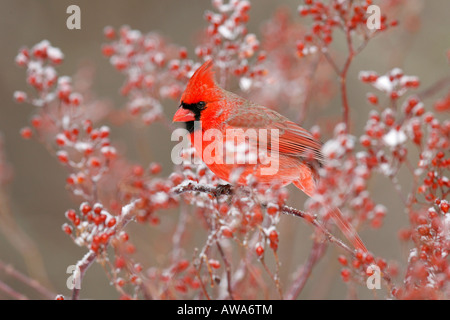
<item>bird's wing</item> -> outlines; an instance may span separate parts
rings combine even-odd
[[[286,155],[305,158],[311,157],[322,163],[324,159],[321,149],[321,143],[316,140],[309,132],[275,111],[262,106],[250,105],[239,108],[237,112],[232,114],[225,122],[226,127],[246,129],[267,129],[268,134],[267,143],[268,150],[277,151]],[[272,139],[273,129],[276,129],[278,133],[278,143],[272,143]],[[259,146],[264,142],[258,141]]]

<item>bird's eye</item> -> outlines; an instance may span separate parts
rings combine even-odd
[[[197,105],[200,109],[204,109],[206,105],[207,104],[203,101],[201,101],[197,103]]]

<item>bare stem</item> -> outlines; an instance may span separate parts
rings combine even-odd
[[[315,239],[307,261],[301,268],[298,273],[299,274],[294,281],[291,287],[286,296],[286,300],[293,300],[297,298],[302,291],[305,285],[311,274],[314,267],[321,258],[325,252],[327,247],[326,243],[320,242]]]
[[[37,281],[18,271],[13,267],[10,265],[5,264],[5,263],[0,260],[0,270],[1,270],[10,276],[32,288],[38,292],[39,294],[48,299],[54,299],[56,295],[56,294],[52,292]]]
[[[5,293],[14,299],[19,300],[28,300],[28,298],[24,295],[16,291],[9,286],[5,283],[1,281],[0,282],[0,291],[4,292]]]
[[[423,91],[419,92],[418,97],[422,100],[429,97],[434,95],[441,90],[445,88],[450,86],[450,76],[445,76],[447,77],[442,78],[436,82],[431,85]]]
[[[231,265],[222,248],[222,247],[218,241],[216,243],[219,253],[220,254],[225,265],[225,269],[227,280],[227,289],[231,300],[234,300],[232,288],[231,273]]]

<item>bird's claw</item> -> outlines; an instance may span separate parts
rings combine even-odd
[[[218,185],[215,190],[215,196],[217,197],[221,195],[231,195],[233,192],[233,188],[231,184],[224,184],[222,185]]]

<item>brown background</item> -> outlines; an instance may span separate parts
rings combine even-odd
[[[94,89],[99,96],[110,98],[116,108],[123,107],[124,99],[117,93],[123,79],[101,54],[100,46],[103,41],[102,27],[109,25],[116,27],[127,24],[144,32],[158,30],[174,42],[188,47],[191,53],[195,33],[204,26],[203,11],[212,8],[207,0],[140,1],[136,0],[124,1],[2,0],[0,4],[0,40],[2,51],[0,57],[0,129],[5,139],[6,155],[14,170],[14,179],[8,188],[12,213],[16,220],[31,238],[41,253],[54,290],[66,295],[70,293],[65,286],[67,266],[75,263],[85,253],[85,249],[77,248],[61,230],[65,210],[76,205],[65,190],[65,171],[41,144],[20,139],[19,130],[28,123],[33,107],[26,105],[16,105],[11,98],[14,91],[26,89],[24,70],[15,66],[14,59],[18,49],[24,45],[31,46],[43,39],[47,39],[65,53],[65,62],[59,69],[60,74],[73,75],[79,64],[87,59],[93,61],[97,69]],[[448,17],[450,2],[445,0],[430,1],[407,1],[406,10],[418,10],[420,19],[415,23],[419,28],[417,32],[406,31],[404,23],[389,34],[374,40],[354,62],[349,72],[349,91],[352,119],[356,130],[361,130],[369,108],[364,98],[369,87],[359,83],[357,76],[359,69],[376,70],[381,74],[395,66],[403,68],[407,74],[420,76],[423,88],[449,73],[445,53],[450,47],[450,23]],[[408,222],[390,183],[385,178],[374,178],[370,187],[374,192],[375,199],[385,204],[389,210],[383,229],[363,231],[362,236],[375,253],[390,258],[401,258],[404,262],[408,252],[398,244],[396,231]],[[149,149],[142,157],[133,142],[132,131],[122,128],[113,128],[113,138],[121,143],[129,158],[144,164],[154,160],[165,163],[164,174],[170,173],[170,137],[160,136],[157,125],[143,130],[148,138]],[[345,298],[345,287],[338,276],[336,263],[337,250],[331,248],[314,273],[300,298]],[[282,221],[281,228],[285,229],[279,248],[288,247],[284,256],[297,264],[305,259],[310,246],[309,241],[310,228],[301,223]],[[83,284],[83,297],[98,298],[117,298],[117,293],[110,286],[100,267],[96,264],[88,273]],[[277,6],[282,4],[295,11],[300,1],[280,1],[261,0],[253,1],[249,30],[258,34],[260,24],[271,16]],[[13,264],[19,270],[26,271],[22,258],[0,232],[0,260]],[[71,4],[80,5],[82,13],[82,30],[67,30],[66,25],[66,7]],[[159,231],[133,226],[139,236],[132,239],[138,244],[157,240]],[[0,278],[31,297],[36,297],[32,291],[13,281],[0,271]],[[301,208],[305,198],[295,193],[292,203]],[[324,116],[330,112],[339,112],[338,100],[327,110],[321,110]],[[330,290],[322,285],[327,278],[336,278]],[[177,106],[167,105],[165,111],[169,118]],[[338,39],[336,48],[345,49],[344,39]],[[374,297],[370,292],[362,290],[360,294],[365,298]],[[138,252],[138,257],[145,259],[149,252]],[[313,124],[306,119],[305,127],[310,128]],[[0,293],[0,299],[7,297]],[[399,12],[400,17],[407,12]],[[409,184],[406,177],[403,183]]]

